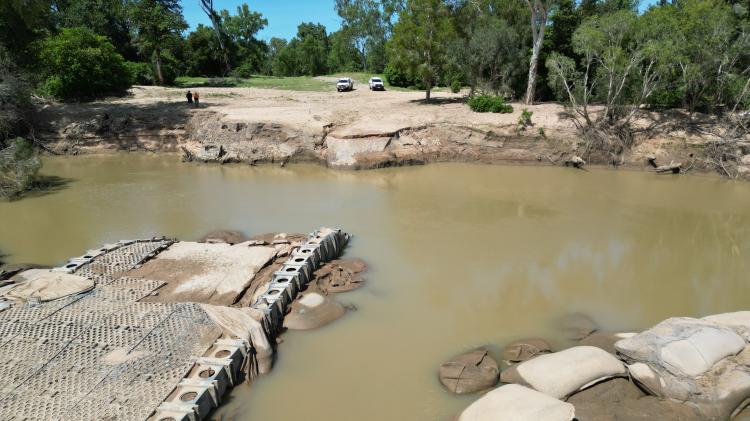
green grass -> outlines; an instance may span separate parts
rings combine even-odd
[[[176,78],[175,86],[181,88],[210,87],[247,87],[302,91],[311,91],[322,92],[336,89],[334,83],[317,80],[311,77],[288,77],[254,76],[250,79],[234,78],[220,78],[188,77],[184,76]]]
[[[248,79],[227,77],[228,78],[214,78],[181,76],[176,79],[174,86],[180,88],[213,87],[248,87],[300,91],[324,92],[335,91],[335,82],[319,80],[309,76],[289,77],[281,77],[257,75]],[[416,89],[391,86],[382,74],[359,72],[337,73],[325,76],[331,78],[351,77],[356,82],[355,87],[366,89],[370,77],[380,77],[384,82],[387,90],[400,91],[416,91]],[[447,91],[449,88],[435,87],[432,91]]]

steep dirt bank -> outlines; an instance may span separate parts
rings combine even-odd
[[[183,102],[181,90],[137,86],[129,97],[88,104],[48,105],[39,115],[40,134],[51,150],[66,154],[137,150],[183,152],[188,160],[215,162],[280,163],[310,161],[337,168],[357,169],[447,161],[494,163],[509,162],[560,166],[574,155],[583,155],[584,144],[562,105],[542,104],[526,107],[516,103],[512,114],[481,114],[470,112],[460,96],[442,93],[431,103],[425,105],[420,92],[371,92],[362,87],[350,93],[322,92],[299,92],[245,88],[201,88],[203,103],[199,109],[189,107]],[[606,154],[584,154],[590,164],[617,165],[635,168],[648,168],[648,158],[654,156],[661,165],[679,161],[694,171],[709,170],[703,159],[705,143],[713,139],[705,132],[713,123],[709,117],[673,113],[643,115],[641,126],[649,128],[638,135],[636,146],[616,157]],[[524,107],[533,112],[533,126],[519,131],[518,120]],[[741,173],[750,176],[750,142],[739,146],[745,156]]]

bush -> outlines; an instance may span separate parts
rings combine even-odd
[[[486,95],[478,95],[480,96],[475,96],[469,99],[468,104],[471,109],[476,112],[510,113],[512,113],[513,109],[511,105],[507,104],[502,96]]]
[[[460,92],[462,88],[462,83],[460,78],[453,78],[451,82],[450,87],[452,93],[456,94]]]
[[[97,35],[85,28],[62,29],[59,34],[42,40],[39,45],[39,53],[40,71],[43,81],[41,88],[42,92],[64,100],[89,99],[111,94],[121,94],[131,86],[130,77],[123,58],[105,37]]]
[[[385,66],[384,75],[387,81],[391,86],[404,87],[409,87],[417,85],[419,82],[410,77],[407,72],[391,64]]]
[[[251,60],[246,60],[239,66],[232,71],[231,76],[238,78],[243,78],[247,79],[252,77],[255,72],[255,65]]]
[[[0,150],[0,197],[11,197],[16,196],[29,188],[34,180],[37,173],[42,166],[35,149],[26,139],[17,138],[10,142],[10,146]]]
[[[131,85],[154,85],[154,79],[153,70],[150,64],[146,63],[125,61],[124,64],[129,76],[129,81]]]
[[[533,113],[528,110],[529,109],[524,108],[519,118],[518,123],[519,130],[524,130],[528,127],[533,126],[532,120],[531,120]]]
[[[30,98],[31,90],[29,85],[25,79],[17,73],[13,61],[0,47],[0,149],[6,146],[5,141],[16,136],[24,131],[23,122],[31,108]]]
[[[684,92],[682,92],[678,89],[657,89],[652,93],[648,99],[649,106],[654,109],[661,110],[676,108],[681,105]]]

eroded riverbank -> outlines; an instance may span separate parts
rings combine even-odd
[[[573,312],[589,313],[605,331],[640,331],[674,315],[698,317],[749,308],[746,274],[750,271],[750,193],[747,185],[709,177],[656,177],[649,173],[599,170],[571,171],[560,168],[450,164],[360,172],[334,171],[310,165],[266,166],[184,164],[175,156],[133,154],[46,158],[43,172],[64,182],[58,190],[0,204],[0,216],[13,224],[0,224],[0,248],[11,262],[59,263],[82,250],[122,238],[146,237],[155,233],[191,240],[217,228],[232,228],[248,233],[290,231],[305,232],[310,226],[337,225],[356,235],[345,255],[365,258],[370,266],[365,286],[340,297],[358,310],[316,332],[287,332],[273,373],[251,386],[237,387],[217,417],[228,419],[291,419],[350,420],[355,413],[358,419],[445,419],[460,412],[478,396],[451,396],[439,383],[435,369],[454,354],[488,344],[498,350],[515,340],[533,336],[547,338],[557,350],[568,344],[554,322],[562,315]],[[299,403],[279,409],[278,403],[291,394]]]
[[[359,89],[349,93],[280,91],[244,88],[205,88],[201,109],[192,108],[181,102],[182,92],[176,89],[151,87],[135,87],[129,97],[86,104],[50,104],[43,109],[38,118],[39,133],[49,150],[64,154],[74,154],[123,151],[182,152],[187,160],[223,163],[271,163],[312,162],[335,168],[361,169],[443,162],[517,163],[539,165],[562,165],[571,157],[581,155],[591,164],[650,169],[648,159],[653,156],[660,164],[683,163],[683,168],[696,172],[714,171],[706,161],[706,143],[718,139],[708,133],[717,128],[715,119],[707,115],[679,113],[642,113],[636,124],[635,146],[616,155],[589,151],[564,107],[558,104],[515,105],[512,114],[473,113],[465,104],[463,96],[441,93],[432,103],[424,103],[419,92],[375,92]],[[750,178],[750,142],[738,142],[737,155],[742,157],[737,173]],[[517,123],[524,108],[532,112],[532,126],[521,129]]]

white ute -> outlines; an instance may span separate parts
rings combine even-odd
[[[375,77],[371,77],[369,80],[369,88],[371,91],[374,90],[385,90],[384,84],[381,78]]]
[[[340,78],[337,84],[337,91],[340,92],[346,91],[350,91],[352,90],[354,85],[352,79],[350,78]]]

